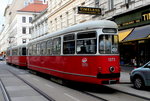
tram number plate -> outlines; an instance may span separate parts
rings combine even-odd
[[[113,84],[116,83],[116,80],[109,80],[109,84]]]
[[[110,62],[113,62],[117,60],[114,58],[108,58],[109,63]]]

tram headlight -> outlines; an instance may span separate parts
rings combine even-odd
[[[114,72],[115,70],[115,69],[112,65],[109,69],[110,72]]]

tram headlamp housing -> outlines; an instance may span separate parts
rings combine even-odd
[[[110,72],[114,72],[115,70],[115,69],[112,65],[109,69]]]

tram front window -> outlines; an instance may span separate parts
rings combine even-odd
[[[96,54],[96,48],[97,50],[96,43],[97,43],[96,40],[96,32],[92,31],[88,31],[90,32],[86,32],[78,33],[77,36],[77,54]]]
[[[99,52],[102,54],[118,54],[118,36],[114,35],[100,35],[99,38]]]

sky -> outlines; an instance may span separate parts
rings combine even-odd
[[[0,0],[0,31],[1,29],[1,28],[4,23],[4,17],[3,17],[5,9],[8,3],[9,4],[13,1],[11,0]]]

